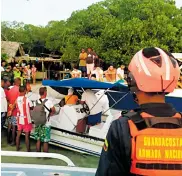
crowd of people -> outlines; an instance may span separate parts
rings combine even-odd
[[[21,65],[20,65],[16,63],[12,68],[12,63],[7,63],[6,61],[2,61],[1,64],[1,77],[5,80],[9,80],[12,85],[14,79],[16,78],[20,78],[21,80],[21,85],[25,85],[27,83],[31,83],[31,81],[32,79],[32,83],[35,84],[36,82],[36,73],[37,69],[36,69],[35,65],[31,65],[33,66],[31,68],[30,65],[25,65],[24,63]]]
[[[47,91],[46,87],[40,87],[39,92],[40,97],[34,105],[30,99],[26,95],[28,92],[25,86],[21,86],[21,80],[19,77],[14,79],[13,84],[10,89],[10,83],[5,82],[3,78],[1,78],[1,131],[7,120],[8,129],[7,130],[7,143],[12,146],[16,146],[16,150],[19,151],[20,149],[20,138],[22,131],[25,133],[25,142],[28,153],[30,150],[30,133],[32,130],[32,123],[33,117],[35,120],[35,128],[34,137],[37,142],[36,147],[36,151],[39,152],[41,151],[41,143],[43,143],[43,151],[48,153],[48,143],[50,140],[50,130],[51,130],[50,126],[49,117],[55,113],[55,108],[51,100],[47,99]],[[44,116],[45,121],[41,123],[37,124],[36,118],[41,120]],[[42,108],[36,108],[40,106]],[[31,115],[35,113],[37,115]],[[16,130],[18,131],[16,134]]]
[[[71,73],[71,77],[74,78],[87,77],[90,79],[99,81],[103,82],[104,81],[111,82],[115,82],[120,80],[125,81],[125,75],[124,71],[125,67],[123,64],[120,64],[120,67],[116,69],[113,64],[110,64],[110,65],[107,70],[104,71],[103,68],[103,62],[98,56],[92,49],[93,48],[88,48],[87,51],[84,49],[82,49],[80,54],[79,57],[79,67],[78,67],[74,65],[73,69]]]

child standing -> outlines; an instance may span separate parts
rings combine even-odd
[[[30,150],[30,144],[29,139],[30,133],[32,129],[32,125],[30,113],[30,109],[33,109],[33,105],[31,101],[26,97],[25,96],[26,92],[26,88],[24,86],[20,86],[19,91],[19,97],[18,97],[16,102],[17,112],[17,121],[18,131],[16,139],[16,146],[17,152],[20,148],[20,137],[23,130],[25,133],[25,140],[27,151],[28,153]]]

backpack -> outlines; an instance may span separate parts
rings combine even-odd
[[[131,166],[130,171],[132,174],[150,176],[181,176],[182,174],[182,119],[181,114],[177,113],[172,117],[155,117],[149,114],[142,112],[139,117],[138,113],[134,113],[134,115],[129,116],[129,121],[128,121],[130,129],[132,150],[131,148]]]
[[[36,101],[36,105],[32,111],[31,110],[31,115],[32,119],[34,122],[35,126],[41,125],[45,125],[47,120],[45,109],[46,108],[50,113],[50,110],[45,106],[45,102],[46,103],[48,99],[46,99],[43,101],[40,99],[39,99],[41,103],[40,105],[38,102],[39,101]]]

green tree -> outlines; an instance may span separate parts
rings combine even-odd
[[[81,48],[92,47],[100,57],[109,63],[113,63],[117,64],[122,61],[127,64],[135,53],[139,50],[145,47],[160,47],[168,50],[171,52],[181,52],[182,40],[182,8],[178,9],[175,5],[175,0],[106,0],[90,6],[86,9],[73,12],[71,16],[65,21],[50,21],[47,26],[43,27],[14,22],[1,22],[2,30],[2,38],[12,41],[23,42],[28,53],[37,45],[41,45],[52,51],[59,51],[63,54],[61,59],[68,62],[78,61],[78,56]]]

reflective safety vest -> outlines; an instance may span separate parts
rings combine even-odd
[[[177,113],[172,117],[154,117],[149,114],[142,112],[138,118],[134,117],[130,117],[129,124],[131,136],[132,149],[131,150],[131,167],[130,172],[137,175],[154,176],[182,176],[182,119],[181,114]]]

